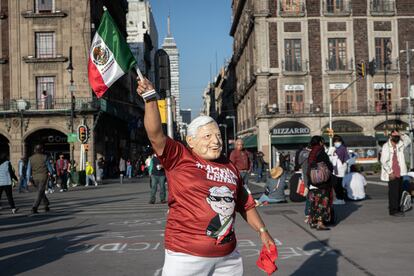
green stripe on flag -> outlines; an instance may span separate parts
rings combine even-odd
[[[116,61],[124,72],[128,72],[136,63],[134,56],[133,56],[129,47],[116,25],[113,19],[110,15],[108,11],[105,11],[102,17],[101,22],[97,31],[100,36],[111,51],[114,55]]]

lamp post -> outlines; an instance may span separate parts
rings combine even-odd
[[[24,111],[28,109],[28,102],[22,99],[20,99],[16,101],[16,107],[20,114],[20,125],[21,143],[21,155],[24,156],[25,154],[24,144],[23,137],[23,128],[24,120],[23,116]]]
[[[233,115],[230,115],[226,116],[226,119],[232,119],[233,127],[233,143],[235,142],[236,138],[236,129],[235,120],[235,116]]]
[[[69,63],[67,68],[66,69],[70,75],[70,82],[69,89],[71,100],[71,112],[70,125],[70,129],[71,133],[74,133],[74,119],[75,105],[74,88],[73,71],[74,69],[72,63],[72,47],[70,47],[69,50]],[[74,143],[72,143],[70,147],[71,152],[70,154],[70,158],[71,168],[73,168],[74,156]]]
[[[227,138],[227,124],[219,124],[219,127],[224,127],[224,138],[225,150],[226,158],[228,153]]]
[[[411,92],[411,83],[410,76],[411,60],[414,56],[410,54],[414,51],[414,49],[409,49],[409,44],[407,40],[406,43],[406,48],[405,50],[401,50],[400,53],[406,53],[406,59],[407,89],[408,97],[400,98],[402,99],[406,99],[408,100],[409,110],[409,135],[411,143],[410,144],[410,169],[414,169],[414,163],[413,144],[413,120],[412,122],[413,116],[413,105],[412,107],[413,102],[412,101],[414,97],[413,96]]]

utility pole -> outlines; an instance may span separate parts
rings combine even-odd
[[[411,54],[414,50],[414,49],[409,49],[409,44],[407,40],[406,43],[406,49],[399,52],[401,53],[405,52],[406,54],[406,62],[407,90],[407,94],[409,118],[409,135],[411,143],[410,146],[410,169],[414,169],[414,163],[413,144],[413,109],[412,102],[413,98],[411,94],[411,82],[410,77],[411,58],[412,58]]]
[[[69,88],[71,100],[71,117],[70,119],[71,133],[74,133],[74,121],[75,105],[74,88],[73,71],[74,69],[72,63],[72,46],[70,46],[69,51],[69,63],[67,68],[65,69],[69,72],[70,76],[70,84]],[[70,160],[71,168],[73,168],[74,162],[74,143],[72,142],[70,146],[71,151],[70,156]]]
[[[388,97],[387,78],[387,73],[388,66],[392,63],[390,59],[391,58],[392,48],[392,44],[391,39],[388,39],[384,49],[384,97],[386,110],[385,111],[385,131],[387,136],[388,134]]]

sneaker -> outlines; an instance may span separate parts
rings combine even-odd
[[[46,189],[45,194],[49,194],[49,190],[47,190]]]
[[[334,205],[344,205],[345,203],[345,201],[340,199],[335,199],[333,202]]]
[[[85,187],[88,187],[89,185],[90,184],[86,184]]]
[[[12,214],[16,214],[18,210],[18,208],[13,208],[12,210]]]
[[[59,192],[64,192],[65,190],[64,189],[60,189]]]
[[[31,214],[38,214],[38,213],[37,209],[33,208],[31,210]]]
[[[151,200],[150,199],[149,204],[155,204],[155,200]]]
[[[397,213],[389,214],[392,216],[399,217],[403,217],[406,215],[402,212],[398,212]]]
[[[44,210],[45,212],[49,212],[50,210],[50,209],[47,205]]]
[[[98,183],[95,183],[95,186],[98,186]]]

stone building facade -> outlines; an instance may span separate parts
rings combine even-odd
[[[72,132],[71,110],[74,109],[73,129],[75,133],[78,126],[82,124],[87,126],[90,130],[87,155],[88,160],[95,160],[97,156],[118,157],[125,152],[131,152],[131,122],[142,117],[142,105],[135,93],[130,93],[134,88],[133,76],[126,75],[119,81],[100,99],[96,99],[89,86],[87,67],[91,40],[99,24],[105,5],[122,33],[126,38],[126,22],[127,0],[115,4],[111,1],[51,0],[0,0],[0,26],[0,47],[1,51],[0,62],[0,150],[9,153],[12,163],[16,164],[20,157],[32,155],[34,144],[41,143],[45,145],[45,150],[51,157],[55,158],[62,153],[68,158],[72,157],[79,163],[81,152],[81,144],[77,141],[69,144],[67,135]],[[69,50],[72,46],[72,73],[68,72]],[[135,122],[134,126],[138,134],[139,123]],[[73,91],[74,99],[72,104],[71,91]],[[134,139],[143,141],[142,136]]]
[[[414,22],[414,6],[407,0],[365,0],[361,1],[341,0],[281,0],[277,1],[263,0],[234,0],[232,4],[233,20],[230,33],[234,38],[232,64],[235,69],[235,103],[237,107],[237,135],[249,140],[251,149],[263,151],[275,161],[277,152],[283,151],[292,152],[308,142],[312,135],[326,135],[326,129],[329,125],[329,110],[332,105],[334,132],[343,136],[349,147],[358,152],[361,160],[375,161],[379,146],[385,141],[385,128],[397,127],[404,129],[408,128],[408,100],[403,98],[408,96],[406,61],[406,54],[399,51],[406,49],[406,41],[410,47],[414,48],[414,33],[408,29]],[[362,62],[368,65],[369,60],[375,62],[377,73],[373,76],[367,75],[365,79],[359,79],[356,65]]]

